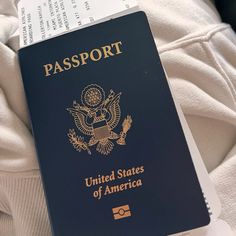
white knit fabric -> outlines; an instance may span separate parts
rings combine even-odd
[[[210,1],[196,0],[139,0],[141,7],[148,15],[152,29],[161,57],[162,61],[175,94],[182,107],[196,142],[212,178],[222,202],[223,208],[221,218],[228,222],[236,232],[236,113],[236,37],[229,25],[221,23],[220,18]],[[25,100],[22,82],[19,71],[16,51],[18,46],[16,5],[14,0],[0,0],[0,236],[47,236],[51,235],[36,157]]]

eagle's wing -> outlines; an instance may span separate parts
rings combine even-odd
[[[120,120],[121,116],[121,114],[120,105],[119,105],[121,93],[119,93],[106,105],[106,109],[109,111],[109,115],[110,115],[107,121],[107,122],[111,129],[114,129],[118,124]]]
[[[86,115],[84,111],[79,110],[71,108],[66,109],[69,111],[74,118],[74,123],[75,121],[76,126],[83,134],[87,135],[92,136],[93,132],[92,125],[87,124],[86,119]]]

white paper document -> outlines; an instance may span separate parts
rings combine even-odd
[[[89,26],[140,10],[139,9],[136,0],[33,0],[20,0],[18,4],[19,23],[20,33],[20,48],[25,47],[71,31],[77,30]],[[225,232],[229,230],[223,221],[216,221],[220,214],[221,210],[221,205],[214,187],[210,179],[205,166],[198,150],[179,104],[174,99],[177,110],[189,148],[200,184],[202,189],[211,218],[211,225],[195,231],[191,231],[184,233],[176,234],[176,236],[214,236],[218,235],[214,231]]]
[[[136,0],[64,0],[33,0],[21,0],[18,4],[18,8],[20,31],[20,47],[24,47],[70,31],[78,29],[114,18],[139,10]]]

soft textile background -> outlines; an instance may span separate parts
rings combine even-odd
[[[141,7],[147,12],[155,39],[164,65],[175,94],[182,107],[196,142],[222,201],[223,209],[221,218],[227,221],[236,232],[236,113],[236,37],[230,26],[222,23],[215,9],[209,1],[197,0],[139,0]],[[0,0],[0,236],[51,236],[36,158],[32,136],[29,130],[30,126],[18,64],[16,51],[18,46],[17,27],[17,14],[14,0]]]

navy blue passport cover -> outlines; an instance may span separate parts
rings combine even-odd
[[[144,12],[139,12],[64,35],[21,49],[19,55],[24,85],[30,113],[37,150],[54,236],[120,236],[137,235],[161,236],[203,226],[209,224],[209,216],[184,135],[149,26]]]

